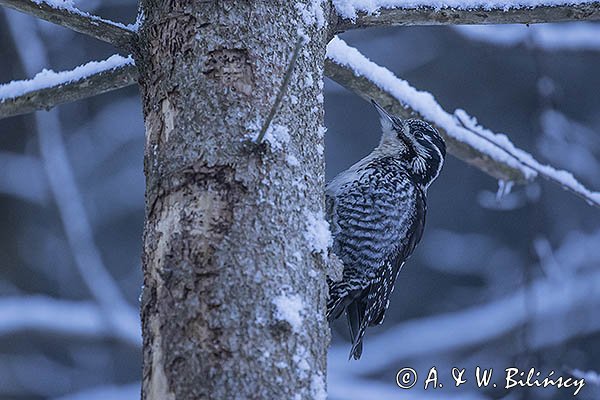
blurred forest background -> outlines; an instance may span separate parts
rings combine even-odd
[[[344,320],[335,323],[329,361],[329,399],[340,399],[451,399],[562,399],[572,397],[572,389],[477,389],[472,381],[454,390],[450,374],[451,367],[466,368],[469,379],[475,367],[494,368],[499,375],[506,367],[537,368],[544,378],[551,369],[564,376],[587,374],[591,378],[577,398],[600,399],[599,378],[591,372],[600,370],[600,212],[572,195],[544,182],[515,187],[510,194],[497,199],[497,181],[449,156],[442,173],[429,192],[427,225],[422,242],[400,275],[384,325],[367,331],[363,360],[347,362],[349,347]],[[136,86],[42,112],[0,121],[0,399],[138,399],[141,361],[137,308],[141,287],[141,244],[144,209],[143,145],[144,125]],[[447,111],[463,108],[494,132],[505,132],[516,145],[554,166],[572,171],[589,188],[600,191],[600,24],[583,23],[562,25],[482,27],[416,27],[361,30],[342,35],[348,43],[417,88],[431,92]],[[111,46],[28,16],[0,8],[0,82],[29,78],[43,67],[59,71],[111,56],[115,51]],[[329,80],[325,82],[327,180],[368,153],[379,141],[378,119],[370,105]],[[81,0],[78,7],[124,24],[136,21],[136,0]],[[396,372],[405,366],[417,369],[422,381],[408,392],[395,385]],[[422,380],[431,366],[437,366],[444,389],[423,391]]]

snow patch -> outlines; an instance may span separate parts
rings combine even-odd
[[[307,89],[311,88],[314,84],[314,81],[312,76],[310,73],[306,73],[304,77],[304,87]]]
[[[303,380],[308,378],[308,371],[310,370],[310,366],[306,359],[307,355],[306,347],[299,345],[295,353],[292,358],[298,369],[298,375],[299,379]]]
[[[271,124],[267,130],[264,139],[269,142],[273,149],[280,150],[290,141],[290,137],[289,130],[286,126],[278,124]]]
[[[287,154],[286,157],[286,161],[288,164],[289,165],[293,167],[297,167],[300,166],[300,162],[299,161],[295,156],[291,154]]]
[[[297,105],[298,103],[298,97],[292,94],[290,94],[289,96],[288,94],[290,101],[290,103],[293,105]]]
[[[55,9],[64,9],[69,11],[78,12],[80,11],[75,7],[73,0],[31,0],[35,3],[39,5],[44,3]]]
[[[145,14],[143,9],[140,5],[140,9],[137,15],[135,23],[126,26],[126,28],[131,30],[135,32],[138,32],[141,26],[145,20]]]
[[[296,32],[298,37],[302,39],[302,44],[304,45],[308,45],[306,44],[310,43],[310,38],[306,33],[301,27],[298,27]],[[304,57],[306,57],[306,51],[303,52]]]
[[[273,123],[272,122],[265,133],[263,140],[269,143],[272,149],[277,150],[282,150],[284,146],[288,144],[291,138],[288,127],[284,125]],[[253,141],[257,140],[259,133],[262,128],[262,122],[258,116],[254,120],[246,124],[246,129],[252,132],[245,137]]]
[[[138,302],[141,303],[143,298],[145,287],[144,283],[143,285],[142,283],[140,291],[138,298]]]
[[[305,212],[305,218],[307,225],[305,236],[310,245],[313,252],[322,254],[324,256],[328,254],[328,249],[332,244],[332,237],[329,228],[329,223],[325,220],[322,210],[316,213],[312,212]]]
[[[319,29],[323,28],[325,25],[325,18],[322,6],[322,0],[311,0],[307,5],[300,3],[296,3],[295,7],[298,11],[303,21],[307,26],[314,25]]]
[[[284,369],[288,368],[287,364],[285,362],[281,361],[275,363],[275,366],[280,369]]]
[[[318,400],[327,400],[327,395],[325,381],[323,375],[320,373],[315,373],[312,377],[310,389],[311,389],[312,394],[311,398]]]
[[[274,299],[273,302],[276,308],[276,312],[275,317],[279,320],[287,322],[291,326],[293,331],[297,333],[301,331],[303,320],[302,313],[305,307],[303,300],[299,295],[295,294],[290,295],[288,294],[282,294]]]
[[[299,262],[301,262],[303,260],[303,256],[301,252],[300,251],[296,251],[291,255]]]
[[[316,148],[317,153],[321,156],[324,154],[324,147],[321,143],[317,144],[315,148]]]
[[[318,134],[320,138],[323,138],[326,132],[327,132],[327,128],[324,126],[320,126],[318,129]]]
[[[2,102],[8,99],[20,96],[26,93],[61,85],[77,81],[98,73],[111,70],[127,65],[134,65],[134,61],[131,55],[124,57],[116,54],[103,61],[92,61],[68,71],[56,72],[45,69],[35,75],[35,77],[29,80],[13,81],[0,86],[0,101]]]

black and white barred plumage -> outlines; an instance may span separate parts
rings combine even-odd
[[[351,356],[358,360],[362,352],[362,341],[366,327],[382,323],[397,275],[421,238],[424,228],[426,209],[426,192],[441,170],[446,152],[445,143],[437,131],[426,122],[413,119],[403,120],[389,114],[373,101],[379,113],[383,132],[380,144],[369,155],[338,175],[327,187],[327,202],[330,227],[334,238],[333,251],[344,263],[343,278],[337,282],[329,281],[329,300],[327,306],[327,316],[330,321],[337,318],[346,310],[352,341]]]

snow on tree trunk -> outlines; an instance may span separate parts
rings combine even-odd
[[[325,399],[326,354],[330,332],[324,316],[326,293],[324,252],[329,242],[322,215],[324,182],[322,78],[330,8],[327,2],[250,1],[190,2],[179,0],[142,0],[144,20],[140,30],[140,47],[136,59],[140,74],[146,129],[145,169],[147,184],[143,258],[144,284],[141,310],[144,340],[143,399]],[[252,143],[272,107],[299,36],[306,37],[284,99],[261,145]]]

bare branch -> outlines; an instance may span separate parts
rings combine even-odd
[[[118,48],[128,50],[132,50],[137,40],[137,35],[135,31],[122,24],[100,18],[81,11],[71,6],[58,7],[49,4],[41,0],[34,1],[28,0],[0,0],[0,4],[13,9],[45,20],[109,43]]]
[[[136,84],[138,76],[137,67],[132,64],[126,64],[113,68],[105,70],[74,80],[65,79],[65,81],[47,87],[25,92],[15,97],[0,100],[0,119],[44,109],[48,110],[58,105],[83,99]]]
[[[500,6],[491,7],[480,1],[464,1],[461,8],[449,7],[429,7],[430,1],[411,1],[409,5],[403,6],[400,1],[396,7],[389,6],[389,0],[384,7],[373,6],[369,9],[362,9],[341,0],[334,1],[338,14],[338,20],[332,24],[336,33],[351,29],[379,26],[418,25],[447,25],[470,24],[528,24],[554,22],[593,20],[600,20],[600,2],[581,2],[566,1],[562,4],[552,5],[541,5],[533,7],[514,7],[508,8]]]

